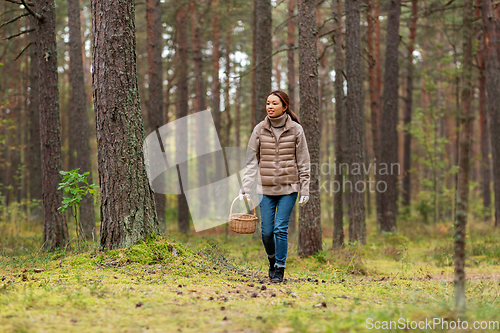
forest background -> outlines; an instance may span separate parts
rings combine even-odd
[[[116,23],[134,32],[127,46],[130,80],[137,88],[131,119],[136,119],[139,137],[175,119],[210,108],[223,147],[245,147],[254,125],[264,118],[264,98],[272,90],[279,89],[290,93],[292,110],[297,113],[307,135],[312,161],[318,165],[340,163],[398,163],[400,173],[387,175],[367,174],[349,176],[352,181],[384,181],[389,187],[384,193],[331,191],[332,181],[341,180],[342,174],[313,172],[311,186],[318,191],[303,208],[294,210],[290,224],[291,251],[298,261],[297,274],[304,274],[304,267],[319,271],[334,262],[333,273],[325,275],[325,281],[345,280],[345,271],[353,275],[351,283],[358,283],[363,274],[382,280],[395,269],[407,272],[409,245],[415,246],[414,266],[430,256],[431,267],[420,278],[432,283],[451,273],[440,268],[454,266],[459,281],[465,281],[463,267],[477,267],[471,276],[491,284],[487,297],[498,295],[498,276],[493,274],[500,260],[500,248],[494,237],[498,234],[500,203],[500,179],[494,176],[500,165],[498,106],[498,60],[496,36],[500,36],[500,5],[491,1],[329,1],[277,1],[150,1],[127,4],[128,14],[135,16],[135,23]],[[99,90],[114,81],[99,81],[99,67],[104,68],[110,55],[91,51],[105,45],[98,7],[87,1],[43,2],[53,9],[53,22],[35,17],[49,7],[9,0],[1,2],[0,39],[0,158],[2,254],[6,261],[6,274],[45,265],[47,273],[53,258],[40,257],[41,249],[82,252],[80,239],[93,251],[131,246],[143,237],[112,239],[111,215],[101,205],[111,206],[109,189],[104,189],[103,176],[120,171],[120,164],[97,145],[104,138],[120,138],[120,134],[104,128],[114,116],[105,112]],[[144,228],[146,234],[163,233],[202,252],[213,251],[213,244],[204,249],[207,238],[227,248],[224,258],[232,255],[235,262],[259,265],[259,261],[238,247],[237,237],[224,226],[194,234],[185,198],[181,195],[155,195],[156,216]],[[97,201],[90,195],[83,196],[79,213],[55,211],[62,204],[61,175],[48,181],[41,173],[77,169],[88,173],[88,182],[101,185]],[[48,30],[55,34],[55,53],[37,48]],[[58,95],[48,104],[38,91],[55,87]],[[20,264],[12,261],[25,250],[38,256]],[[39,75],[57,53],[57,61],[51,65],[58,76]],[[52,208],[42,201],[42,190],[51,195]],[[480,305],[492,310],[498,307],[498,301]],[[60,226],[60,233],[48,233],[49,225]],[[259,245],[258,231],[249,242]],[[449,296],[446,277],[442,292]],[[113,199],[127,204],[125,196]],[[391,279],[404,283],[396,273]],[[132,187],[141,189],[140,178]],[[456,306],[465,307],[459,296]],[[259,246],[249,250],[257,256]],[[377,267],[376,260],[387,260]],[[125,144],[116,150],[126,151]],[[326,191],[320,190],[326,180]]]

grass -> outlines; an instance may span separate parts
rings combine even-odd
[[[291,237],[285,284],[271,284],[267,277],[267,262],[261,241],[249,235],[229,235],[226,242],[223,226],[212,233],[184,235],[171,232],[165,237],[156,236],[142,241],[130,248],[101,252],[92,241],[77,250],[74,241],[65,249],[50,253],[40,252],[42,227],[36,222],[2,220],[0,226],[0,331],[5,332],[340,332],[363,332],[367,330],[367,320],[385,322],[396,321],[401,318],[416,322],[439,317],[449,322],[458,319],[453,310],[453,246],[450,227],[446,224],[424,225],[409,220],[400,222],[398,235],[380,235],[373,231],[374,226],[369,222],[367,244],[346,246],[343,250],[332,250],[329,235],[325,233],[323,251],[306,258],[298,258],[295,237]],[[499,231],[481,222],[469,224],[467,244],[467,312],[459,318],[471,324],[475,321],[500,321],[500,264]]]

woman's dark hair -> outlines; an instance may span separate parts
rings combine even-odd
[[[284,92],[279,90],[276,90],[272,92],[266,97],[266,101],[270,95],[274,95],[278,97],[281,101],[284,108],[285,106],[285,112],[290,116],[292,120],[300,124],[299,120],[296,114],[292,111],[291,111],[289,106],[290,104],[290,100],[288,95]]]

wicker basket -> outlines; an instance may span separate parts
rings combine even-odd
[[[230,218],[229,225],[230,229],[235,232],[241,234],[250,234],[255,232],[258,219],[256,215],[256,208],[254,202],[250,197],[250,200],[254,206],[254,215],[242,213],[237,213],[233,214],[232,212],[233,206],[238,198],[237,196],[233,201],[230,210],[229,220]]]

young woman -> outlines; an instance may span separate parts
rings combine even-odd
[[[269,276],[274,282],[283,282],[288,246],[288,228],[289,220],[299,192],[300,196],[299,204],[304,205],[309,199],[310,165],[310,159],[304,131],[297,117],[289,108],[289,98],[287,94],[281,91],[273,91],[267,96],[266,103],[267,115],[264,120],[255,126],[248,144],[248,151],[255,154],[254,158],[247,158],[247,163],[239,196],[239,200],[248,199],[256,176],[258,174],[257,192],[260,200],[262,239],[270,263]]]

